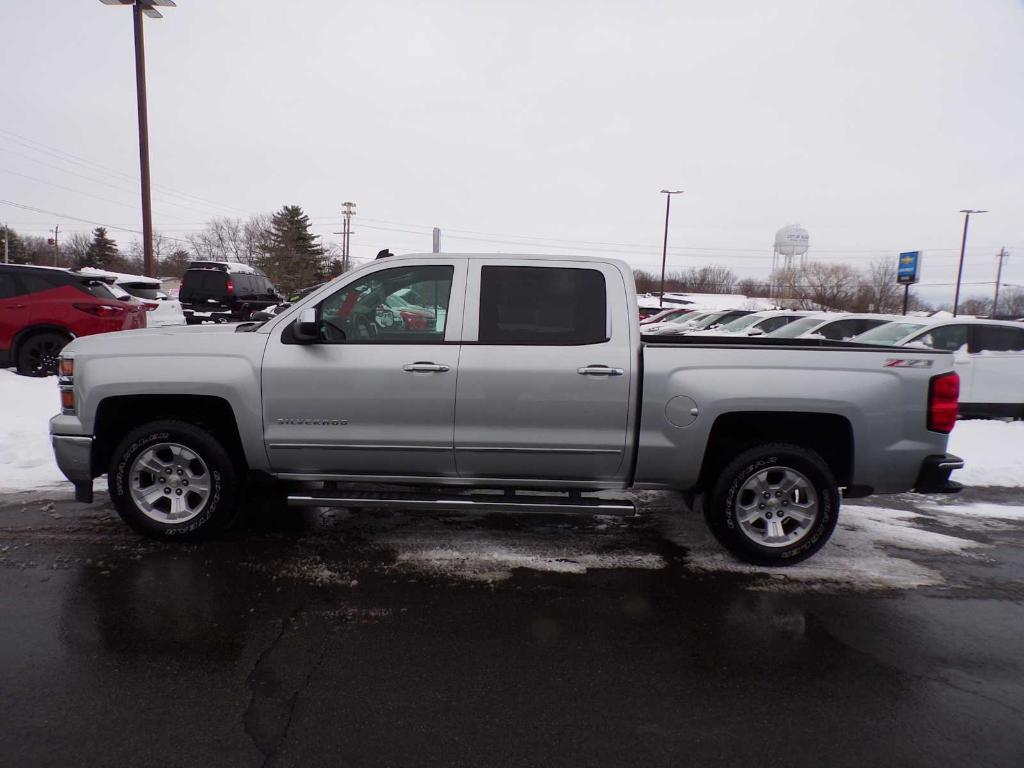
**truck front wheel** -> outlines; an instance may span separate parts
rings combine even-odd
[[[237,472],[229,454],[218,440],[206,430],[185,422],[168,420],[148,423],[130,432],[114,451],[108,471],[109,494],[118,513],[136,531],[156,539],[200,538],[223,529],[232,519],[235,505]]]
[[[797,563],[816,553],[829,539],[836,525],[840,499],[839,490],[832,472],[817,453],[799,446],[779,443],[757,446],[743,452],[726,465],[703,500],[707,523],[718,541],[740,559],[756,565],[779,566]]]

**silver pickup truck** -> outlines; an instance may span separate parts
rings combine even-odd
[[[641,336],[631,268],[621,261],[577,257],[431,254],[378,259],[323,286],[266,323],[140,330],[78,339],[66,347],[60,365],[61,412],[50,423],[56,459],[82,502],[92,501],[93,479],[105,473],[113,503],[128,525],[149,536],[195,538],[231,523],[253,483],[280,490],[293,505],[470,509],[602,513],[632,513],[632,502],[595,491],[676,488],[702,511],[718,540],[739,558],[761,564],[797,563],[822,547],[835,528],[841,496],[959,490],[948,475],[963,462],[946,453],[947,437],[956,419],[958,382],[949,353],[862,346],[817,340]]]

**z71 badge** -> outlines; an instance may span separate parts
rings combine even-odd
[[[931,368],[933,365],[933,360],[929,359],[887,359],[883,367],[896,368]]]

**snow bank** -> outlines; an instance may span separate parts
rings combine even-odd
[[[66,481],[55,464],[48,434],[48,419],[59,411],[59,398],[56,377],[40,378],[22,377],[10,370],[0,369],[0,492],[29,490]]]
[[[966,464],[964,469],[953,473],[952,479],[970,486],[997,486],[1024,487],[1024,421],[1013,422],[970,420],[958,422],[950,437],[948,452],[964,458]]]

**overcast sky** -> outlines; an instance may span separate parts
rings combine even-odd
[[[1013,251],[1003,279],[1024,286],[1024,6],[1020,0],[649,2],[545,0],[541,2],[347,2],[339,0],[182,0],[146,27],[155,218],[158,230],[176,237],[212,217],[272,211],[284,204],[301,204],[328,242],[339,228],[341,201],[356,201],[354,255],[430,249],[430,226],[442,227],[445,250],[604,253],[652,270],[660,263],[664,186],[686,190],[673,202],[669,268],[715,262],[746,276],[767,276],[774,230],[796,222],[810,230],[811,258],[857,262],[912,249],[924,250],[923,283],[950,283],[955,277],[964,206],[992,210],[972,220],[966,275],[967,295],[991,293],[998,247]],[[129,229],[140,229],[136,115],[130,10],[87,0],[3,0],[0,97],[0,199]],[[0,204],[0,217],[27,234],[90,229],[86,223]],[[933,300],[951,300],[952,287],[923,288]]]

